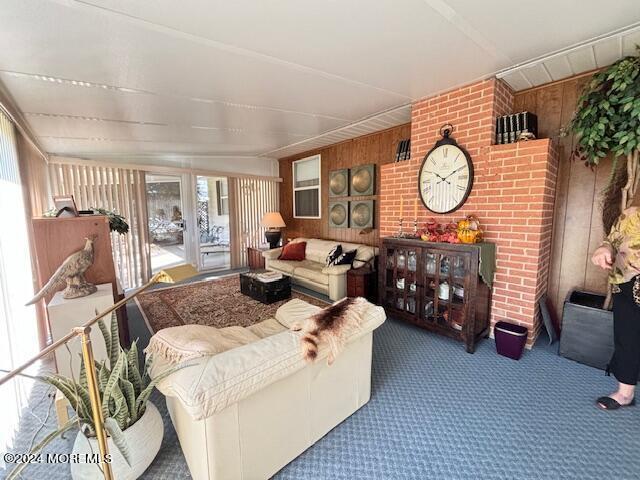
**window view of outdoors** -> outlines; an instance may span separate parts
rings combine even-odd
[[[228,183],[225,177],[206,177],[198,176],[197,181],[197,220],[199,231],[200,251],[203,270],[209,270],[229,268],[230,264],[230,247]]]
[[[147,175],[146,181],[148,213],[149,235],[151,254],[151,266],[154,273],[165,268],[177,265],[185,262],[185,253],[183,233],[184,229],[180,177],[165,175]]]

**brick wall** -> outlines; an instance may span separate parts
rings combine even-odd
[[[454,125],[452,137],[471,154],[475,172],[474,185],[468,200],[460,210],[448,215],[435,215],[419,203],[418,220],[420,226],[431,216],[440,222],[455,221],[469,214],[475,214],[480,220],[485,231],[485,239],[497,244],[497,268],[493,291],[492,312],[492,325],[503,318],[529,327],[528,346],[532,345],[539,332],[540,324],[536,302],[546,290],[548,271],[557,167],[557,152],[549,139],[506,145],[492,145],[495,134],[495,117],[511,111],[513,98],[510,90],[502,81],[491,79],[415,102],[412,109],[411,161],[381,166],[380,211],[380,237],[392,235],[396,231],[401,197],[404,201],[405,212],[413,213],[413,201],[418,198],[417,183],[418,171],[424,157],[440,137],[438,128],[447,122]]]

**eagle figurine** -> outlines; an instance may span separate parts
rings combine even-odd
[[[86,242],[84,248],[68,256],[43,287],[26,305],[34,304],[57,289],[62,282],[66,281],[66,288],[63,295],[65,299],[72,299],[90,295],[97,291],[97,286],[86,281],[84,274],[93,263],[94,257],[93,238],[85,238]]]

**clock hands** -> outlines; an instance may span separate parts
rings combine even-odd
[[[442,180],[442,181],[446,181],[450,184],[451,183],[446,180],[448,178],[455,173],[465,168],[467,166],[465,165],[464,165],[453,171],[445,177],[444,178],[439,176]],[[438,182],[436,183],[440,183],[442,182]]]
[[[449,184],[451,183],[445,179],[447,178],[445,177],[443,177],[438,174],[439,173],[429,171],[425,171],[425,173],[433,174],[437,176],[437,177],[441,179],[441,181],[437,182],[437,184],[442,183],[443,180]]]

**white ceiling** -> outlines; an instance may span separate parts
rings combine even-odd
[[[517,9],[512,1],[496,0],[182,0],[1,0],[0,78],[45,151],[58,155],[131,160],[143,156],[161,159],[179,156],[245,157],[250,156],[281,157],[410,121],[410,101],[479,79],[640,22],[638,0],[543,1]],[[525,81],[515,70],[503,75],[516,89],[536,84],[539,76]]]

